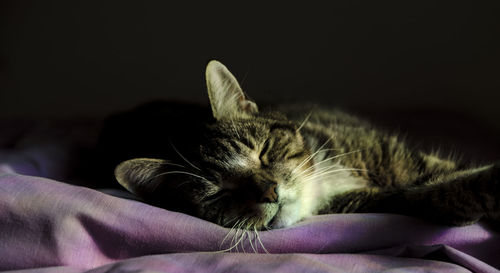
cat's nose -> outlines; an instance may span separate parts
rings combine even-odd
[[[265,190],[260,201],[263,203],[274,203],[278,201],[277,184],[273,183]]]

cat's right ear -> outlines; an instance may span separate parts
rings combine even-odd
[[[115,169],[115,178],[120,184],[130,192],[142,197],[148,196],[150,194],[154,193],[155,189],[162,183],[161,174],[164,172],[165,160],[144,158],[135,158],[133,159],[127,160],[119,164]]]
[[[257,105],[246,97],[237,80],[225,66],[216,60],[213,60],[208,63],[206,70],[206,78],[208,93],[211,105],[213,116],[218,120],[226,118],[230,119],[237,117],[245,116],[257,113],[258,109]]]

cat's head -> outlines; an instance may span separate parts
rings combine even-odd
[[[204,135],[202,143],[193,144],[196,156],[186,159],[179,150],[181,161],[172,162],[170,158],[160,159],[136,158],[121,163],[115,170],[115,175],[120,184],[130,191],[159,206],[188,213],[224,226],[251,229],[260,229],[268,227],[282,227],[298,221],[303,213],[299,211],[310,209],[304,196],[304,183],[311,172],[311,153],[300,132],[299,125],[278,114],[261,113],[255,103],[247,98],[237,81],[224,65],[216,61],[212,61],[207,65],[206,76],[209,98],[215,122],[206,125],[206,130],[199,133]]]

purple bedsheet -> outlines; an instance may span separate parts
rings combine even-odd
[[[63,167],[66,159],[57,146],[49,145],[39,149],[0,150],[0,270],[20,272],[263,272],[376,272],[391,270],[409,272],[499,272],[496,268],[500,268],[500,228],[481,223],[464,227],[446,227],[410,217],[386,214],[355,214],[315,216],[286,229],[259,232],[259,239],[251,232],[242,237],[242,231],[233,231],[191,216],[154,207],[140,202],[114,197],[98,191],[55,181],[53,178],[64,172],[56,167]],[[236,247],[237,238],[243,238]]]

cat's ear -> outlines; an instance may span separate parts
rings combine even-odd
[[[247,98],[241,88],[237,80],[225,66],[217,61],[213,60],[208,63],[206,70],[206,78],[208,93],[211,105],[213,116],[218,120],[226,118],[230,119],[236,117],[254,114],[258,112],[258,108],[256,104]]]
[[[130,192],[142,197],[152,194],[161,183],[160,174],[163,172],[166,161],[160,159],[138,158],[127,160],[119,164],[115,169],[115,178],[120,184]]]

